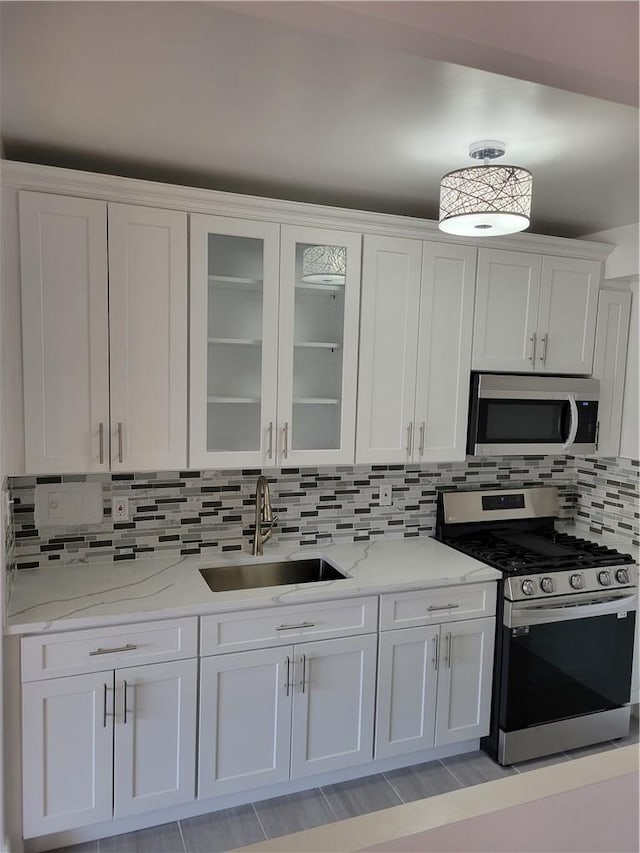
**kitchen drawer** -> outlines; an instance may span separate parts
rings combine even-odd
[[[496,596],[496,583],[490,583],[464,585],[382,595],[380,614],[380,630],[385,630],[491,616],[495,616]]]
[[[283,606],[201,617],[201,655],[210,655],[247,649],[255,649],[328,638],[373,633],[377,631],[378,602],[376,597],[367,597],[291,606]]]
[[[120,667],[197,657],[197,617],[187,618],[43,635],[24,638],[21,643],[22,659],[22,681],[27,682],[76,674],[95,672]]]

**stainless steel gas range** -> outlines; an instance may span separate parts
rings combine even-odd
[[[482,741],[483,748],[501,764],[508,764],[627,735],[629,729],[631,676],[637,599],[638,572],[632,556],[555,530],[559,509],[558,490],[551,487],[525,489],[442,492],[438,493],[436,539],[503,571],[498,598],[496,647],[490,735]]]

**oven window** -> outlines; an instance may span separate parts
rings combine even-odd
[[[635,611],[628,611],[625,615],[613,614],[533,626],[524,634],[521,629],[515,629],[520,635],[515,637],[511,628],[503,627],[503,640],[505,653],[503,658],[500,727],[508,731],[619,707],[629,702],[634,635]]]
[[[502,399],[480,399],[479,404],[478,434],[477,443],[499,444],[504,443],[563,443],[568,435],[569,405],[564,401],[542,401]]]

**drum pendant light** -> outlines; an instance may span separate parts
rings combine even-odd
[[[532,175],[528,170],[510,165],[489,165],[491,160],[501,157],[505,152],[505,143],[489,140],[472,144],[469,149],[469,157],[484,161],[484,165],[465,168],[448,173],[441,179],[439,228],[446,233],[464,236],[495,236],[518,232],[529,227],[532,189]]]

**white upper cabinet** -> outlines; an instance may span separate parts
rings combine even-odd
[[[421,294],[415,416],[414,461],[440,461],[461,460],[465,459],[475,284],[476,248],[424,242],[422,256],[422,287]]]
[[[195,215],[191,216],[191,424],[190,465],[201,467],[272,466],[353,462],[354,448],[361,235],[318,229]]]
[[[601,289],[599,295],[597,324],[593,372],[593,377],[600,380],[600,395],[598,407],[598,430],[596,447],[598,455],[608,457],[617,457],[620,451],[623,403],[631,306],[631,292],[623,290],[611,290]]]
[[[114,470],[156,470],[186,466],[186,214],[77,198],[20,192],[20,215],[26,471],[60,473]]]
[[[186,217],[185,213],[119,204],[108,204],[109,308],[111,419],[111,470],[148,470],[177,469],[186,466],[187,424],[187,300]]]
[[[278,387],[279,465],[310,465],[352,463],[354,458],[359,310],[361,235],[323,229],[283,226],[281,238],[281,277],[279,331]]]
[[[592,367],[598,292],[601,268],[600,262],[487,249],[479,249],[472,364],[474,370],[550,373],[590,374]]]
[[[601,271],[601,263],[577,259],[544,256],[543,261],[538,318],[538,337],[536,351],[536,372],[591,374],[592,370],[597,310]]]
[[[367,235],[364,240],[356,462],[396,462],[464,459],[471,345],[476,250],[469,247]]]
[[[190,465],[196,467],[261,466],[275,461],[277,380],[278,295],[279,289],[279,226],[275,224],[240,220],[214,216],[192,215],[190,219],[191,256],[190,385]]]
[[[94,200],[21,192],[19,196],[20,227],[25,447],[27,473],[108,471],[109,387],[108,370],[109,366],[107,261],[107,209],[105,203]]]

